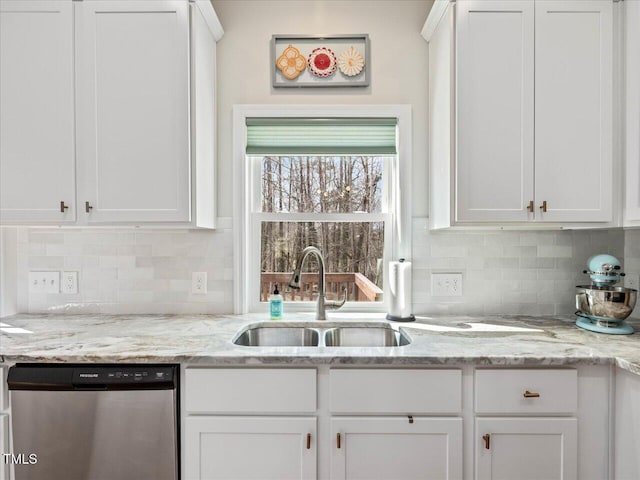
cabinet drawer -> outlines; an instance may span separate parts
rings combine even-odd
[[[478,413],[572,413],[577,410],[577,371],[569,369],[547,370],[488,369],[475,371],[475,408]]]
[[[186,409],[188,413],[281,413],[316,412],[316,369],[220,369],[187,369],[185,375],[185,395]]]
[[[337,369],[330,371],[330,408],[332,413],[387,413],[410,414],[433,413],[456,413],[461,411],[461,370],[422,370],[362,369]]]

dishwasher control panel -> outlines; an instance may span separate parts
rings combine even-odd
[[[10,390],[117,390],[140,389],[175,389],[177,385],[177,365],[135,365],[131,364],[117,365],[86,364],[82,365],[30,364],[19,364],[10,369],[8,381]]]

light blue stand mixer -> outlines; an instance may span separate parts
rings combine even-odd
[[[581,328],[599,333],[614,334],[630,334],[634,332],[633,328],[624,321],[633,311],[637,298],[637,290],[622,287],[614,286],[625,275],[621,270],[621,265],[616,257],[606,254],[598,254],[588,259],[588,269],[582,272],[590,276],[592,284],[587,286],[577,286],[576,300],[577,316],[576,324]]]

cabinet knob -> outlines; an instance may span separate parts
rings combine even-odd
[[[539,207],[541,211],[546,213],[547,211],[547,200],[543,201],[541,206]]]
[[[93,208],[87,200],[85,203],[85,211],[86,213],[90,213]]]
[[[490,434],[486,434],[481,438],[484,440],[485,444],[485,449],[490,449]]]
[[[533,212],[535,207],[534,206],[534,201],[532,200],[528,203],[527,209],[529,212]]]
[[[64,204],[66,203],[63,201],[61,201],[60,204],[60,212],[62,213],[66,213],[65,211],[70,207]]]
[[[540,396],[540,394],[536,392],[531,392],[528,390],[526,390],[523,395],[525,399],[526,398],[539,398]]]
[[[309,449],[311,448],[311,433],[309,433],[307,434],[306,443],[306,448]]]
[[[337,433],[337,448],[340,449],[341,447],[341,434],[339,433]]]

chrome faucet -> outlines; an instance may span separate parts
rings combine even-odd
[[[308,246],[301,253],[296,263],[296,268],[292,275],[289,285],[291,288],[300,289],[301,279],[301,273],[305,260],[309,254],[313,254],[317,257],[319,266],[319,287],[317,303],[316,320],[326,320],[326,309],[335,310],[343,306],[346,300],[346,287],[343,291],[343,298],[341,302],[326,301],[325,296],[325,264],[323,256],[319,249],[313,246]]]

